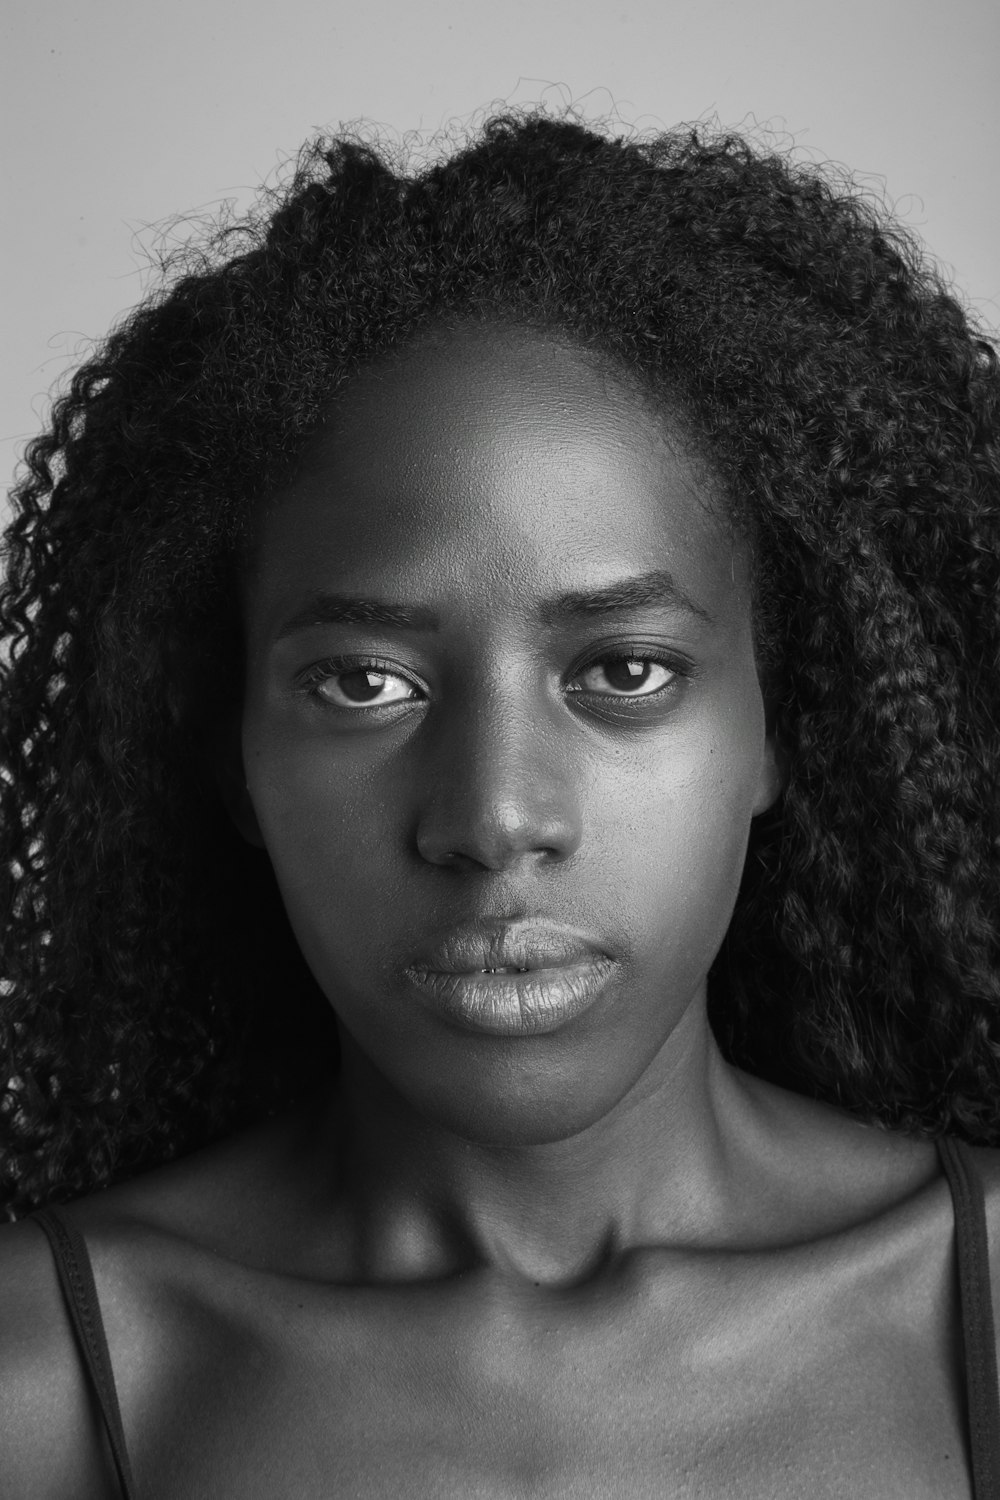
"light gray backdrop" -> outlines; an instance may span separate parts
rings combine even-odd
[[[497,101],[573,100],[592,117],[616,111],[626,123],[649,127],[717,116],[723,125],[764,125],[789,137],[806,156],[844,162],[892,202],[947,266],[957,286],[994,328],[1000,323],[1000,196],[996,163],[1000,154],[1000,6],[993,0],[535,0],[147,0],[7,0],[0,22],[5,149],[0,457],[7,486],[23,445],[44,420],[48,392],[121,312],[136,302],[149,279],[144,248],[156,240],[151,224],[228,199],[245,208],[257,186],[314,131],[363,116],[397,131],[433,131]]]

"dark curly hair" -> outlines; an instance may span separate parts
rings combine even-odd
[[[730,135],[686,127],[652,139],[621,140],[562,116],[500,116],[444,159],[413,167],[359,138],[322,139],[302,153],[293,180],[245,222],[220,229],[79,370],[28,453],[6,537],[0,784],[2,855],[2,1180],[8,1214],[81,1193],[174,1155],[301,1096],[336,1065],[336,1026],[290,935],[267,857],[238,839],[207,769],[211,733],[242,681],[237,589],[253,503],[283,480],[337,387],[364,361],[441,320],[500,320],[554,331],[596,352],[682,416],[720,477],[754,554],[756,633],[789,769],[781,803],[755,823],[735,917],[709,981],[713,1023],[726,1055],[743,1067],[892,1127],[1000,1142],[1000,965],[998,961],[998,725],[1000,721],[1000,471],[997,355],[908,235],[851,184]]]

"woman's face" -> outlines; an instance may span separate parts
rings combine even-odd
[[[706,974],[726,932],[737,893],[751,818],[776,798],[778,782],[753,655],[747,555],[720,518],[708,479],[675,432],[626,386],[582,355],[535,335],[475,329],[436,335],[360,373],[310,444],[297,476],[260,515],[244,594],[248,655],[242,740],[248,799],[233,812],[246,836],[266,847],[304,957],[358,1050],[412,1109],[474,1141],[515,1144],[566,1138],[607,1115],[637,1087],[689,1008],[704,1003]]]

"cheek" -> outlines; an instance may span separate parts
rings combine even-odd
[[[363,918],[372,891],[377,894],[377,908],[383,912],[394,891],[407,818],[400,777],[390,773],[371,756],[332,755],[328,740],[272,733],[256,734],[251,726],[245,736],[245,760],[249,790],[266,847],[292,923],[305,948],[308,929],[322,929],[327,943],[332,933],[352,930],[342,917]]]
[[[701,728],[658,746],[657,753],[642,757],[627,773],[608,780],[607,793],[590,829],[594,841],[605,849],[608,892],[633,932],[647,935],[645,947],[664,957],[668,954],[710,964],[725,936],[738,893],[764,756],[764,707],[750,693],[738,714],[709,716]]]

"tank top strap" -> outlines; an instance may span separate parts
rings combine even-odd
[[[961,1324],[964,1349],[973,1491],[973,1500],[1000,1500],[1000,1405],[984,1193],[980,1176],[969,1148],[955,1139],[943,1138],[938,1141],[939,1154],[950,1187],[954,1209]]]
[[[113,1376],[106,1335],[98,1301],[90,1257],[83,1237],[73,1222],[51,1206],[31,1216],[48,1237],[66,1306],[69,1313],[83,1363],[93,1388],[106,1432],[123,1500],[138,1500],[127,1453],[119,1403]]]

